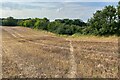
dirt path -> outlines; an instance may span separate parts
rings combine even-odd
[[[69,39],[70,45],[70,56],[69,54],[70,61],[69,59],[70,64],[70,68],[68,74],[69,72],[68,77],[69,78],[76,78],[77,66],[76,62],[75,61],[74,50],[72,45],[72,41],[70,40]]]

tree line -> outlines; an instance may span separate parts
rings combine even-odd
[[[90,19],[88,19],[87,23],[84,22],[80,19],[57,19],[51,22],[50,23],[49,19],[45,18],[42,19],[38,18],[19,19],[15,19],[12,17],[4,18],[0,19],[0,25],[7,26],[22,26],[31,28],[35,29],[39,29],[48,31],[59,34],[74,35],[72,34],[78,33],[82,35],[95,35],[104,36],[115,35],[120,36],[120,26],[119,28],[120,24],[120,2],[117,3],[119,4],[115,7],[111,5],[107,6],[106,6],[101,10],[97,10]]]
[[[42,19],[38,18],[34,18],[30,19],[32,18],[24,19],[14,19],[13,17],[9,17],[1,20],[2,21],[2,25],[5,26],[22,26],[31,28],[35,29],[39,29],[49,31],[54,33],[61,34],[71,35],[76,33],[80,33],[83,27],[87,25],[86,23],[79,19],[72,19],[74,20],[70,19],[57,19],[54,21],[50,22],[49,19],[45,18]]]

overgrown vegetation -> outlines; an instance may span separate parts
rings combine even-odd
[[[112,6],[112,5],[107,6],[106,5],[104,9],[96,11],[96,13],[94,13],[92,18],[88,20],[88,22],[86,23],[79,19],[57,19],[54,21],[50,22],[49,19],[45,18],[41,19],[37,18],[31,19],[32,18],[26,19],[14,19],[13,17],[9,17],[5,19],[5,18],[0,19],[1,22],[0,23],[3,23],[0,25],[7,26],[20,26],[29,27],[34,29],[38,29],[45,30],[55,33],[60,34],[72,35],[78,33],[78,34],[87,35],[95,35],[104,36],[115,35],[119,36],[120,34],[120,26],[119,28],[120,22],[120,1],[117,6],[117,7]]]

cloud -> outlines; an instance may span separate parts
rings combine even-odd
[[[7,9],[13,10],[17,9],[18,10],[25,9],[29,9],[40,8],[40,7],[28,4],[22,3],[10,2],[4,2],[3,4],[2,2],[2,7],[0,8],[5,9],[9,10]]]
[[[61,8],[59,8],[55,11],[59,12],[63,9],[62,6]]]
[[[58,3],[54,2],[49,3],[47,2],[28,2],[27,4],[24,2],[18,2],[20,3],[16,2],[3,2],[1,7],[0,8],[3,9],[7,9],[8,11],[8,9],[12,10],[17,9],[15,10],[29,9],[47,9],[45,8],[50,9],[56,9],[62,6],[64,6],[62,2],[56,2]]]
[[[102,9],[105,5],[112,4],[116,5],[117,3],[110,2],[104,3],[106,2],[98,2],[100,3],[96,2],[28,2],[27,4],[24,2],[4,2],[4,3],[0,9],[1,10],[2,8],[3,12],[2,10],[3,14],[2,17],[6,17],[11,16],[18,18],[26,18],[30,17],[32,18],[37,17],[41,18],[46,17],[52,20],[53,20],[57,18],[77,18],[81,19],[85,21],[87,21],[87,19],[91,17],[96,10]]]

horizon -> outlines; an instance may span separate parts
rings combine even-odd
[[[26,2],[2,2],[2,6],[0,6],[0,11],[2,12],[0,16],[1,18],[5,18],[11,16],[15,18],[21,19],[32,18],[42,18],[46,17],[47,18],[51,21],[54,21],[56,19],[67,19],[65,18],[74,19],[80,19],[84,21],[84,22],[88,22],[86,21],[91,18],[96,11],[96,10],[100,10],[104,8],[106,6],[110,5],[117,6],[117,2],[27,2],[27,5]]]

